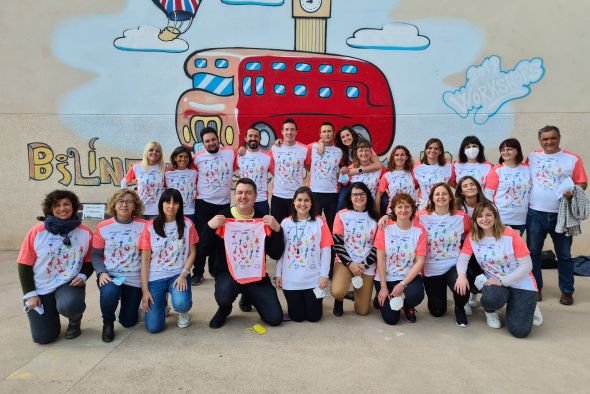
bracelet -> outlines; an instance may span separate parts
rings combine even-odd
[[[190,272],[186,269],[184,269],[180,272],[182,273],[186,273],[188,275]]]
[[[404,287],[404,290],[407,286],[407,285],[405,281],[403,279],[401,282],[400,280],[400,285],[401,283]]]

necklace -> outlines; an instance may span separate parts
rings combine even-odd
[[[300,222],[295,222],[296,227],[295,238],[296,254],[300,256],[300,249],[299,245],[301,244],[301,240],[305,232],[306,227],[309,220],[309,218],[304,220],[304,225],[301,230],[302,230],[300,234],[299,233],[299,227],[298,223]]]

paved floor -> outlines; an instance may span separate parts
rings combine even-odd
[[[88,287],[82,337],[71,341],[61,339],[50,345],[41,346],[32,343],[27,320],[19,304],[21,293],[16,270],[16,252],[0,252],[0,388],[0,392],[178,392],[367,392],[387,391],[444,392],[588,392],[587,380],[590,363],[590,278],[576,277],[576,303],[569,308],[558,304],[556,271],[545,272],[547,285],[541,306],[546,322],[526,339],[514,339],[506,329],[494,330],[486,326],[482,309],[476,309],[467,329],[457,328],[451,314],[437,319],[428,314],[424,304],[418,307],[418,323],[413,325],[401,322],[398,326],[385,326],[376,310],[366,317],[355,316],[350,301],[345,301],[345,316],[336,319],[331,313],[332,297],[325,300],[323,321],[317,323],[286,323],[280,327],[268,327],[264,336],[246,331],[260,321],[257,313],[241,313],[236,306],[226,325],[218,330],[209,329],[207,324],[214,312],[213,282],[210,278],[193,290],[192,325],[186,329],[176,328],[174,312],[167,320],[167,329],[157,336],[146,332],[142,323],[132,329],[125,329],[116,323],[116,340],[110,344],[102,343],[100,337],[102,324],[98,304],[98,291],[93,281]]]

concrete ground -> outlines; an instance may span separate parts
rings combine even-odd
[[[403,392],[588,392],[587,374],[590,366],[590,278],[576,277],[575,305],[568,307],[559,304],[556,271],[545,271],[544,301],[540,304],[546,322],[526,339],[514,339],[506,329],[495,330],[487,327],[481,308],[476,309],[467,329],[455,326],[452,312],[439,319],[429,316],[424,303],[418,307],[418,322],[412,325],[401,322],[396,326],[387,326],[375,309],[365,318],[352,313],[352,303],[345,300],[345,315],[338,319],[331,314],[333,298],[325,299],[323,321],[314,324],[285,322],[281,327],[268,327],[265,335],[246,331],[260,321],[256,312],[240,313],[237,303],[226,325],[218,330],[208,329],[208,322],[216,310],[213,294],[213,280],[209,279],[193,290],[192,326],[185,329],[177,329],[175,312],[168,318],[166,331],[156,335],[147,333],[142,322],[132,329],[125,329],[116,323],[116,340],[107,345],[100,339],[102,324],[94,275],[87,289],[87,308],[83,321],[83,334],[77,339],[69,341],[62,339],[67,322],[62,318],[62,337],[52,344],[43,346],[32,343],[27,319],[19,301],[21,294],[15,260],[18,252],[0,252],[0,350],[0,392],[193,392],[378,392]]]

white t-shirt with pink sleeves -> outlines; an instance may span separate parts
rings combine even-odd
[[[144,215],[158,215],[158,203],[161,195],[164,189],[164,178],[159,165],[149,165],[146,171],[141,164],[134,164],[127,174],[125,178],[128,184],[134,180],[137,180],[137,193],[140,199],[145,204]]]
[[[398,227],[397,223],[390,219],[385,229],[379,229],[375,239],[375,247],[379,250],[385,251],[386,261],[386,281],[399,281],[405,278],[413,266],[416,256],[426,256],[427,234],[426,230],[416,219],[410,228],[405,230]],[[374,280],[379,281],[380,277],[378,269]]]
[[[24,239],[17,259],[19,263],[33,267],[34,280],[37,294],[42,295],[52,293],[60,286],[71,281],[79,274],[83,263],[91,264],[92,231],[87,227],[81,224],[69,233],[71,244],[69,247],[63,243],[64,236],[53,234],[46,230],[44,223],[39,223],[32,228]]]
[[[437,183],[442,182],[448,183],[451,179],[453,175],[453,168],[451,164],[447,162],[444,166],[440,166],[437,164],[429,165],[421,162],[417,162],[414,167],[413,172],[414,177],[419,186],[420,194],[420,201],[419,206],[424,206],[427,201],[432,186]]]
[[[371,193],[374,199],[375,199],[378,187],[384,167],[383,169],[383,165],[380,170],[372,172],[364,172],[360,173],[350,176],[350,183],[361,182],[367,186]],[[357,168],[353,164],[349,165],[349,169]]]
[[[104,249],[104,263],[108,274],[112,277],[118,276],[126,278],[125,284],[136,287],[141,287],[141,253],[139,249],[139,241],[147,221],[135,217],[131,223],[119,223],[113,218],[99,222],[95,230],[93,240],[93,248],[98,249]]]
[[[147,223],[141,235],[139,247],[142,250],[151,250],[151,257],[149,273],[149,282],[172,277],[181,273],[183,269],[190,252],[190,245],[198,243],[198,236],[191,219],[185,218],[185,227],[182,240],[178,236],[178,231],[176,222],[165,223],[164,230],[166,237],[160,237],[155,231],[153,225],[153,220]]]
[[[587,182],[587,176],[581,158],[574,154],[565,150],[552,154],[546,154],[541,148],[530,153],[527,159],[529,167],[532,183],[530,198],[530,208],[538,211],[556,213],[559,208],[559,199],[556,195],[555,191],[564,180],[569,177],[576,184]]]
[[[251,151],[247,150],[245,154],[236,158],[236,168],[239,169],[239,174],[240,178],[248,178],[254,181],[257,187],[257,197],[256,202],[266,201],[268,198],[268,172],[274,173],[274,161],[271,154],[265,150]]]
[[[492,167],[491,163],[487,162],[479,163],[461,163],[457,161],[453,164],[454,166],[454,170],[456,182],[459,182],[460,179],[465,176],[471,176],[475,178],[479,183],[482,188],[483,188],[487,175]]]
[[[387,205],[387,214],[391,214],[391,201],[396,193],[404,193],[409,194],[417,203],[417,189],[416,191],[417,184],[411,172],[400,170],[386,171],[381,177],[378,187],[378,192],[387,192],[389,197],[389,202]]]
[[[369,216],[368,212],[357,212],[353,210],[343,209],[336,213],[333,228],[333,235],[337,234],[342,235],[345,249],[353,263],[364,263],[371,252],[377,231],[377,222]],[[375,263],[364,270],[364,275],[374,275],[375,271]],[[341,263],[337,254],[335,258],[335,263]]]
[[[195,213],[195,197],[196,193],[197,171],[191,168],[188,168],[184,170],[167,170],[165,173],[165,182],[166,188],[173,188],[179,191],[183,199],[183,211],[185,215],[191,215]]]
[[[284,232],[285,246],[284,253],[277,262],[276,271],[276,276],[282,278],[282,288],[286,290],[299,290],[312,289],[318,286],[320,277],[328,277],[330,265],[330,256],[321,260],[321,249],[333,245],[333,240],[327,225],[322,217],[318,216],[314,221],[309,220],[294,222],[291,217],[284,219],[281,224]]]
[[[309,156],[307,147],[300,143],[296,143],[290,146],[283,144],[280,147],[272,146],[271,151],[275,167],[273,185],[273,190],[272,194],[277,197],[287,199],[292,199],[296,190],[304,184],[305,174],[305,168],[309,163]]]
[[[469,234],[464,243],[461,253],[471,256],[474,255],[477,261],[482,268],[487,278],[495,278],[500,280],[513,272],[519,265],[517,258],[527,257],[530,253],[525,243],[516,230],[508,228],[505,228],[499,241],[493,237],[485,237],[478,242],[474,241]],[[518,289],[537,291],[537,286],[531,271],[529,274],[516,284],[510,287]]]
[[[310,187],[313,193],[338,193],[338,188],[339,166],[342,158],[342,151],[340,148],[333,146],[326,146],[323,155],[318,155],[318,143],[314,143],[309,146],[310,152],[310,157],[311,161],[310,166]]]
[[[485,186],[486,192],[497,207],[502,223],[509,225],[522,225],[526,224],[531,185],[530,171],[527,165],[521,164],[513,168],[500,164],[492,168],[487,177]]]
[[[220,147],[218,152],[213,154],[203,150],[197,152],[193,160],[196,169],[198,173],[197,184],[197,198],[212,204],[222,205],[230,203],[231,197],[232,177],[234,169],[235,152],[230,148]]]
[[[469,218],[466,213],[457,210],[454,215],[447,214],[443,215],[421,211],[416,215],[416,219],[422,224],[428,233],[426,258],[424,268],[424,273],[426,277],[443,275],[456,265],[461,249],[462,236],[469,231]]]

